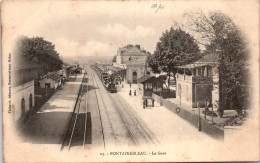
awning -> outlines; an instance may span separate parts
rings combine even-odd
[[[140,83],[144,83],[150,81],[148,82],[155,83],[164,83],[164,81],[160,80],[162,79],[157,78],[154,76],[149,75],[145,75],[141,77],[137,80],[139,84]]]
[[[153,78],[155,76],[145,75],[141,77],[137,80],[139,83],[142,83],[149,79]]]

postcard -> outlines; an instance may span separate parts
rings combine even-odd
[[[259,161],[259,61],[259,2],[255,0],[241,1],[229,0],[197,1],[193,0],[163,1],[96,1],[92,0],[80,1],[62,1],[4,0],[1,5],[2,49],[2,76],[3,150],[4,162],[159,162],[244,161]]]

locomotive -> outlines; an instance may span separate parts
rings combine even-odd
[[[96,67],[95,68],[95,69],[98,75],[106,89],[111,93],[117,93],[117,90],[114,77],[108,73],[107,72],[103,72],[100,68]]]

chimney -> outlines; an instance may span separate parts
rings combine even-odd
[[[140,45],[134,45],[139,49],[140,49]]]

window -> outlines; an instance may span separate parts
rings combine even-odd
[[[205,67],[201,67],[201,76],[204,76]]]
[[[202,73],[202,69],[200,68],[196,69],[198,70],[198,74],[200,77]]]
[[[211,77],[212,75],[212,68],[210,67],[207,68],[207,73],[208,77]]]

